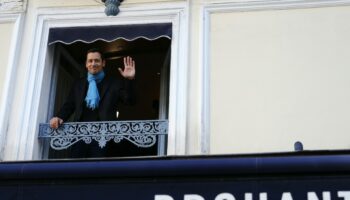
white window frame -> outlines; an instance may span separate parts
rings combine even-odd
[[[121,11],[116,17],[107,17],[104,12],[103,7],[89,7],[41,8],[37,10],[33,38],[34,44],[31,55],[31,61],[27,69],[25,92],[26,92],[22,107],[23,113],[22,117],[18,123],[21,126],[18,133],[19,137],[18,143],[16,144],[17,154],[16,160],[25,160],[40,159],[40,145],[38,139],[38,124],[46,121],[48,109],[50,81],[53,63],[53,56],[48,56],[49,50],[53,54],[53,47],[47,46],[49,29],[58,27],[99,26],[135,24],[160,23],[172,23],[171,63],[170,72],[169,122],[169,127],[167,153],[169,155],[185,155],[186,127],[187,70],[188,57],[187,52],[188,46],[187,42],[188,38],[188,18],[187,3],[181,2],[175,3],[137,4],[124,5],[120,7]]]
[[[1,93],[0,98],[1,96],[0,103],[1,101],[0,108],[0,160],[3,160],[4,154],[5,142],[7,139],[7,130],[9,125],[10,109],[12,105],[14,85],[15,77],[17,73],[17,67],[19,56],[22,34],[24,13],[0,13],[0,23],[13,23],[14,25],[12,32],[11,42],[10,43],[9,56],[8,63],[6,63],[6,73],[4,77],[4,82],[2,95]]]

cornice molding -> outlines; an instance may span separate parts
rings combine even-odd
[[[210,13],[234,12],[261,10],[276,10],[295,9],[316,8],[323,7],[350,6],[350,0],[257,0],[241,2],[242,1],[222,0],[224,1],[207,2],[203,5],[204,11]]]

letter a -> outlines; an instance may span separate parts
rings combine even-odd
[[[154,200],[174,200],[171,196],[167,195],[155,195],[155,196]]]

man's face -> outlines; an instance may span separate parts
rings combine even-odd
[[[105,62],[106,61],[102,60],[100,53],[96,52],[91,52],[87,54],[86,65],[86,67],[89,73],[94,75],[95,74],[100,73],[98,72],[102,71],[105,66]]]

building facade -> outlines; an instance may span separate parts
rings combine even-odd
[[[295,142],[300,141],[306,150],[336,150],[349,148],[350,78],[350,59],[350,22],[350,0],[165,0],[124,0],[120,7],[120,13],[116,16],[105,16],[103,3],[98,0],[0,0],[0,58],[2,62],[0,78],[0,135],[1,161],[35,160],[42,159],[43,146],[38,138],[39,123],[47,122],[52,115],[52,82],[54,80],[57,46],[48,45],[50,30],[60,28],[160,24],[171,24],[172,32],[170,43],[169,75],[166,79],[167,91],[162,95],[167,99],[162,118],[169,121],[169,130],[166,143],[167,155],[197,155],[284,152],[294,151]],[[63,46],[69,54],[71,46]],[[147,47],[139,46],[139,51]]]

